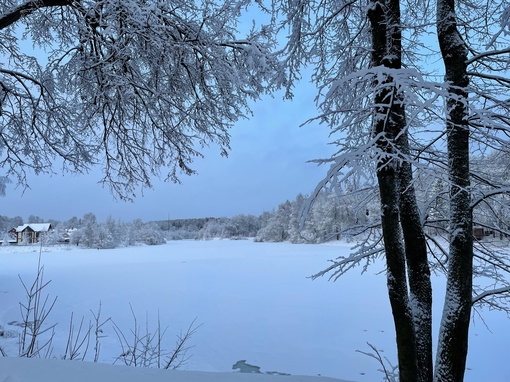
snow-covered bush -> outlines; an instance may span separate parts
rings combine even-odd
[[[140,225],[136,232],[136,242],[148,245],[157,245],[165,243],[165,238],[163,232],[158,228],[156,224],[152,223],[147,223]]]

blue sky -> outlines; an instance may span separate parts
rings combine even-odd
[[[140,218],[146,221],[179,218],[232,216],[238,214],[259,214],[266,210],[270,210],[287,199],[293,199],[299,193],[310,193],[321,178],[325,175],[327,168],[306,162],[312,159],[328,157],[333,151],[333,147],[328,146],[328,127],[315,123],[300,127],[298,126],[317,112],[313,101],[316,91],[311,85],[304,82],[297,87],[293,101],[283,101],[281,94],[264,98],[253,105],[254,116],[247,120],[241,120],[231,131],[231,151],[228,158],[220,156],[218,147],[212,146],[203,151],[205,158],[195,160],[194,167],[199,174],[189,177],[183,175],[181,185],[155,180],[154,189],[145,191],[132,202],[117,201],[98,181],[102,178],[99,168],[87,175],[75,175],[31,176],[29,180],[30,188],[24,191],[12,184],[7,187],[7,195],[3,198],[0,214],[8,216],[22,216],[25,220],[30,215],[37,215],[46,219],[66,220],[74,216],[80,217],[87,212],[93,212],[102,221],[109,216],[125,221]]]

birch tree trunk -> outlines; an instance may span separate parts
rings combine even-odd
[[[445,68],[445,81],[449,84],[446,121],[448,158],[450,185],[450,228],[451,232],[446,294],[439,336],[435,375],[435,381],[463,382],[468,346],[468,335],[472,298],[473,248],[471,197],[469,173],[469,140],[467,88],[469,81],[467,70],[467,48],[457,28],[454,0],[437,0],[437,34]]]

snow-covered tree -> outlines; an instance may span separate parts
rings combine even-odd
[[[148,245],[157,245],[165,243],[165,239],[163,233],[156,224],[152,223],[142,223],[138,228],[136,233],[137,237],[136,242]]]
[[[235,239],[251,237],[255,237],[260,227],[257,216],[251,215],[246,215],[242,214],[234,216],[227,221],[223,230],[222,236],[226,238],[233,238]]]
[[[115,248],[117,245],[116,240],[106,224],[99,224],[94,231],[94,237],[93,246],[98,249],[108,249]]]
[[[259,230],[256,236],[256,241],[289,241],[293,243],[320,243],[333,240],[349,239],[354,235],[361,235],[375,210],[378,206],[367,203],[371,196],[366,190],[348,193],[340,193],[336,191],[323,189],[315,197],[310,206],[306,208],[307,197],[299,193],[293,201],[287,201],[271,212],[264,212],[258,219]],[[306,214],[302,215],[306,209]]]
[[[217,144],[225,156],[229,147],[229,126],[250,113],[248,102],[279,84],[275,74],[279,64],[270,51],[275,44],[270,28],[259,26],[241,34],[237,29],[241,16],[252,3],[248,0],[205,1],[113,0],[7,0],[0,4],[0,167],[19,184],[27,185],[27,170],[37,173],[54,171],[53,164],[68,171],[85,171],[95,163],[103,166],[104,180],[118,196],[132,197],[137,187],[151,187],[151,176],[159,176],[163,168],[167,179],[177,182],[181,173],[190,174],[194,172],[190,165],[194,158],[201,155],[200,148],[210,143]]]
[[[310,242],[305,236],[303,227],[301,225],[301,217],[303,210],[303,206],[305,202],[306,198],[303,194],[299,193],[296,197],[294,201],[292,202],[292,206],[289,224],[289,230],[288,234],[291,242],[295,243]],[[310,223],[310,216],[306,220],[307,223]]]
[[[274,0],[273,5],[290,36],[284,50],[289,90],[305,64],[313,67],[312,79],[320,89],[317,98],[320,113],[316,119],[331,126],[338,152],[332,157],[319,162],[331,164],[326,179],[319,184],[311,198],[317,197],[327,184],[347,185],[356,179],[355,190],[373,190],[380,207],[380,214],[370,216],[364,225],[364,240],[348,258],[340,258],[318,276],[328,274],[334,279],[361,262],[369,264],[374,256],[384,255],[387,267],[388,292],[395,325],[400,381],[461,381],[464,375],[471,308],[474,303],[486,303],[503,310],[510,291],[508,258],[500,255],[495,247],[477,245],[473,240],[473,218],[480,207],[509,191],[508,183],[469,170],[473,153],[508,152],[510,125],[508,96],[510,81],[507,77],[510,9],[508,2],[456,2],[452,0],[423,1],[369,0],[340,1]],[[432,293],[429,264],[433,259],[435,269],[443,270],[448,280],[435,363],[432,358],[431,304]],[[432,238],[430,247],[426,240],[428,219],[438,220],[437,209],[446,196],[448,201],[446,219],[440,224],[447,229],[448,243],[446,247]],[[417,193],[420,178],[442,187],[441,192]],[[490,281],[473,284],[473,278],[489,277]],[[420,200],[423,195],[442,199]],[[442,62],[444,67],[434,66],[433,61]],[[436,183],[437,178],[446,182],[442,185]],[[437,44],[431,43],[434,33]]]
[[[122,223],[113,219],[112,217],[107,218],[106,222],[99,222],[93,213],[87,213],[80,219],[74,218],[62,225],[70,236],[70,243],[86,248],[93,248],[102,249],[115,248],[121,246],[131,246],[139,244],[155,245],[165,243],[165,237],[158,224],[153,222],[145,223],[141,220],[137,219],[129,223]]]
[[[289,240],[289,232],[292,210],[292,203],[288,200],[281,204],[280,204],[276,210],[269,219],[265,225],[258,232],[255,241],[280,242]]]
[[[79,238],[79,245],[88,248],[98,248],[98,223],[95,214],[91,213],[86,213],[82,219],[82,224],[80,228],[80,234],[75,236],[75,238]]]
[[[10,229],[15,228],[23,224],[23,220],[21,217],[11,218],[7,216],[4,216],[0,215],[0,230],[3,232],[8,232]]]
[[[13,238],[11,234],[6,230],[4,231],[2,231],[0,236],[0,240],[2,243],[2,245],[9,245],[10,241],[14,239]]]
[[[39,242],[44,246],[48,246],[55,245],[61,242],[63,238],[63,234],[64,232],[60,224],[52,224],[52,228],[47,232],[44,232],[40,234]]]
[[[73,245],[79,246],[81,242],[83,235],[83,231],[80,229],[79,229],[76,228],[69,232],[69,243]]]
[[[41,217],[34,215],[29,215],[27,222],[30,223],[44,223],[44,221]]]
[[[81,222],[79,218],[75,216],[73,216],[73,217],[64,222],[63,221],[63,226],[67,229],[71,229],[76,228],[80,226]]]
[[[122,227],[120,223],[116,221],[110,216],[106,220],[105,226],[107,233],[108,240],[107,241],[107,246],[110,248],[114,248],[120,245],[122,241]]]
[[[198,239],[207,240],[223,237],[225,226],[228,219],[222,219],[212,218],[207,220],[202,228],[196,232],[194,238]],[[234,225],[232,228],[232,232],[234,235],[237,231]]]

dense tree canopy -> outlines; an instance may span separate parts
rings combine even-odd
[[[199,2],[147,0],[7,0],[0,4],[0,163],[5,176],[25,186],[29,170],[36,173],[57,170],[86,171],[91,165],[98,164],[103,168],[104,180],[120,196],[131,197],[137,186],[151,187],[151,177],[163,171],[167,179],[177,182],[181,173],[193,174],[191,163],[203,146],[212,143],[217,144],[224,155],[229,148],[228,127],[250,113],[248,102],[275,85],[278,62],[270,52],[274,44],[274,36],[263,25],[241,35],[236,28],[243,11],[250,6],[250,0],[204,1]]]

